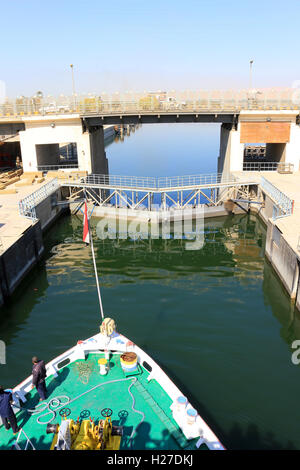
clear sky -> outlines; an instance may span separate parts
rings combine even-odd
[[[77,92],[107,92],[133,90],[210,89],[246,88],[249,84],[249,61],[253,58],[253,87],[291,87],[295,80],[300,80],[299,41],[300,17],[300,0],[238,0],[106,0],[39,0],[0,0],[1,30],[1,54],[0,79],[5,82],[7,95],[11,97],[22,94],[29,96],[40,90],[47,94],[72,94],[72,85],[70,63],[74,64],[75,87]]]

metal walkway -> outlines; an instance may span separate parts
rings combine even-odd
[[[152,192],[160,193],[167,192],[184,191],[197,188],[207,189],[211,188],[247,185],[252,184],[258,184],[258,180],[253,182],[249,177],[246,181],[241,181],[232,176],[228,178],[224,177],[221,172],[220,173],[207,174],[167,177],[142,177],[130,176],[108,175],[90,175],[73,179],[60,180],[62,186],[89,188],[90,187],[101,189],[121,189],[125,191]]]
[[[227,178],[219,173],[209,174],[167,177],[142,177],[111,175],[89,175],[85,177],[71,178],[60,181],[62,187],[69,188],[69,200],[81,196],[83,189],[89,199],[99,206],[110,204],[114,201],[114,207],[126,207],[130,209],[136,209],[140,208],[142,204],[149,210],[153,210],[154,198],[155,196],[160,198],[160,204],[164,211],[168,206],[167,201],[179,208],[183,209],[192,203],[195,206],[200,204],[200,197],[203,196],[209,204],[216,206],[226,199],[240,197],[249,198],[249,187],[259,184],[259,181],[253,180],[249,177],[243,181],[239,180],[232,176]]]
[[[161,203],[159,209],[165,211],[170,205],[178,209],[184,209],[189,206],[201,206],[200,201],[202,195],[210,206],[216,206],[227,200],[234,202],[254,202],[251,192],[253,186],[259,186],[262,191],[270,196],[274,202],[273,213],[273,220],[293,214],[294,201],[277,188],[263,177],[255,176],[252,180],[247,174],[244,181],[232,175],[226,179],[222,174],[195,175],[172,177],[141,177],[110,175],[89,175],[85,177],[70,177],[63,180],[53,179],[28,196],[19,201],[19,214],[36,221],[36,206],[59,188],[70,188],[66,203],[77,203],[79,211],[83,201],[82,196],[83,190],[88,200],[96,206],[105,206],[119,208],[156,210],[153,197],[158,194]]]

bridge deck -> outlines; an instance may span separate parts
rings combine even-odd
[[[69,187],[106,189],[128,191],[134,191],[148,193],[159,193],[185,191],[199,189],[209,189],[245,186],[259,184],[260,178],[258,177],[254,178],[250,176],[243,179],[233,178],[225,178],[220,174],[209,174],[207,175],[196,175],[177,177],[163,177],[159,178],[106,175],[90,175],[82,178],[61,180],[60,185]]]
[[[188,185],[169,187],[155,188],[151,187],[129,186],[122,186],[105,184],[95,183],[88,183],[77,181],[62,181],[61,184],[63,186],[83,188],[111,189],[118,189],[123,191],[127,191],[159,193],[172,192],[185,191],[199,189],[212,189],[226,187],[233,187],[253,185],[259,184],[259,181],[250,181],[235,181],[223,183],[200,184],[196,185]]]

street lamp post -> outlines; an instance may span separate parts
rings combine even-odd
[[[72,86],[73,102],[73,106],[75,110],[76,107],[75,94],[75,90],[74,73],[74,65],[72,64],[70,64],[71,69],[72,73]]]
[[[252,90],[252,68],[253,60],[250,60],[250,66],[249,81],[249,89]]]

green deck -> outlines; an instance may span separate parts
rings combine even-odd
[[[123,436],[120,449],[131,449],[129,439],[134,428],[140,423],[142,416],[132,410],[133,401],[128,390],[133,378],[127,380],[105,385],[104,383],[113,380],[126,378],[120,366],[119,355],[115,354],[110,361],[110,369],[107,375],[101,377],[97,360],[104,355],[98,354],[90,354],[85,361],[77,361],[63,368],[56,379],[52,376],[47,378],[48,400],[57,396],[66,395],[74,401],[66,405],[71,411],[69,418],[76,420],[84,410],[87,410],[86,414],[95,420],[103,419],[100,412],[104,408],[111,408],[113,412],[112,417],[113,425],[123,425]],[[132,449],[172,449],[195,448],[196,440],[187,441],[174,420],[170,408],[171,400],[155,379],[148,382],[147,378],[149,374],[144,368],[140,368],[140,374],[135,376],[139,381],[130,388],[135,400],[135,409],[145,413],[145,419],[137,429],[132,440]],[[37,417],[43,414],[30,415],[25,409],[33,409],[38,403],[39,398],[35,389],[26,396],[27,401],[17,415],[18,425],[23,428],[36,449],[49,449],[53,438],[53,434],[46,434],[46,425],[37,424]],[[10,449],[16,439],[11,430],[7,431],[1,425],[0,430],[0,449]],[[79,362],[90,365],[91,374],[85,377],[79,374],[78,366]],[[103,385],[74,400],[77,396],[102,383]],[[56,417],[51,423],[60,423],[62,419],[57,411]],[[23,437],[19,439],[19,445],[24,448],[26,441]],[[43,421],[50,419],[51,415],[39,418]],[[126,416],[121,418],[118,414],[124,410]],[[206,448],[205,444],[200,448]]]

